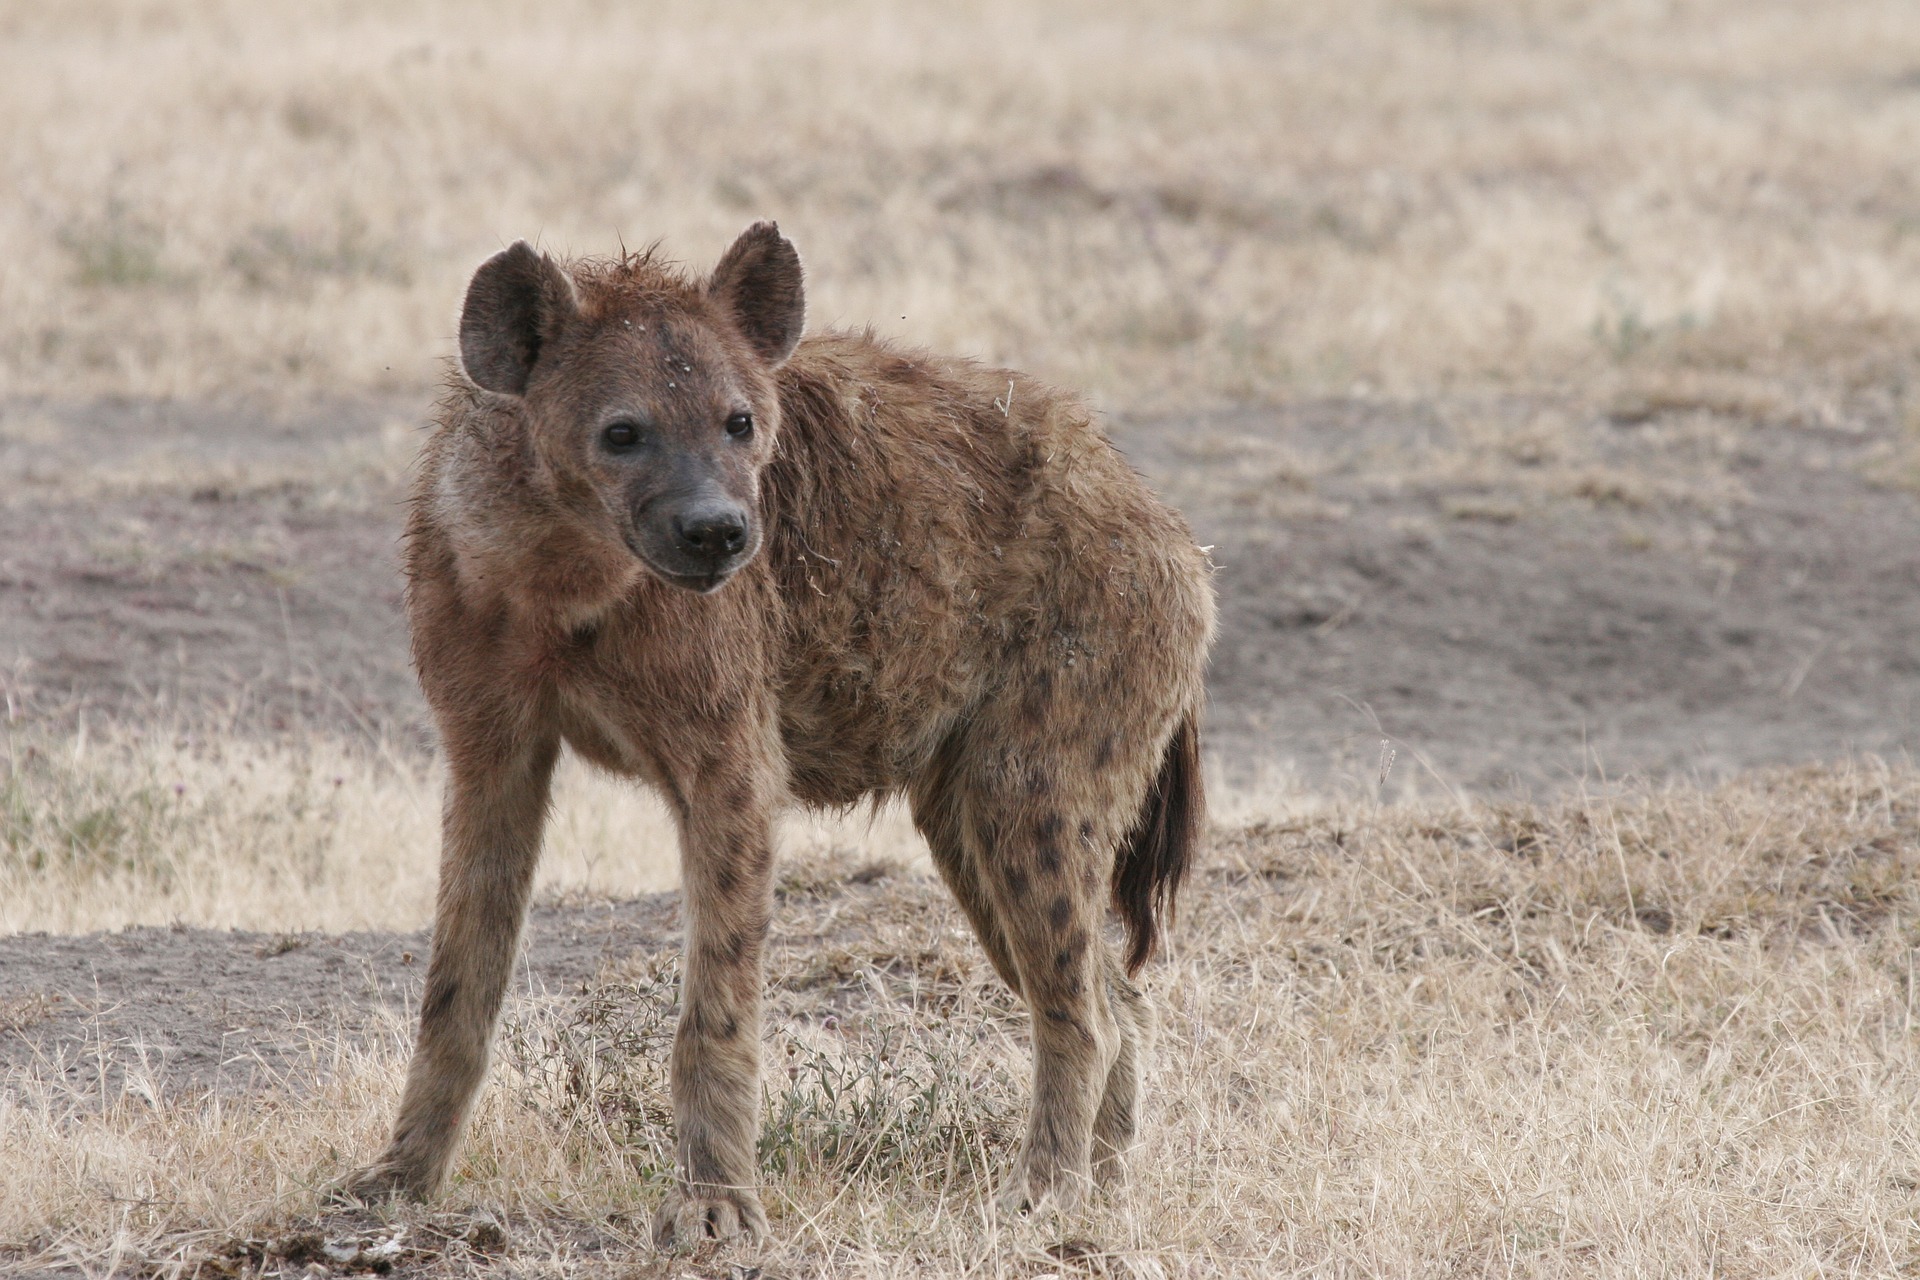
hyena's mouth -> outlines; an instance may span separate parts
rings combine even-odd
[[[727,568],[694,575],[677,574],[655,569],[657,575],[672,585],[703,595],[715,592],[733,576],[735,568]]]
[[[650,573],[673,586],[697,594],[711,594],[723,586],[750,559],[750,555],[740,555],[688,572],[682,567],[670,568],[662,564],[659,557],[652,555],[634,538],[627,539],[628,548]]]

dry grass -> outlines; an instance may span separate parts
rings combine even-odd
[[[456,1272],[497,1253],[488,1223],[506,1223],[510,1264],[524,1272],[729,1275],[736,1264],[778,1275],[1400,1275],[1891,1274],[1920,1264],[1920,1054],[1915,1051],[1913,952],[1920,912],[1920,773],[1864,763],[1753,776],[1712,791],[1677,786],[1528,807],[1326,806],[1223,831],[1187,902],[1175,955],[1150,973],[1164,1019],[1152,1113],[1130,1183],[1078,1220],[998,1221],[986,1205],[992,1176],[1007,1160],[1025,1090],[1024,1018],[994,980],[939,886],[913,870],[873,883],[843,875],[862,854],[819,847],[797,859],[774,956],[764,1141],[776,1238],[767,1246],[662,1262],[640,1240],[667,1151],[663,1046],[673,1014],[671,959],[615,967],[587,997],[515,1004],[494,1079],[446,1210],[404,1214],[399,1258]],[[105,1099],[26,1074],[0,1088],[0,1238],[20,1265],[231,1272],[243,1264],[298,1271],[326,1238],[348,1251],[392,1240],[394,1226],[374,1217],[315,1217],[318,1190],[375,1147],[401,1081],[404,1027],[367,1042],[314,1031],[319,1082],[221,1099],[173,1094],[138,1072]]]
[[[419,388],[432,379],[466,271],[516,235],[587,253],[664,236],[673,252],[706,262],[749,217],[777,215],[811,260],[815,317],[1023,364],[1131,407],[1369,388],[1403,395],[1485,384],[1610,390],[1654,370],[1707,378],[1715,394],[1823,396],[1896,383],[1920,333],[1920,198],[1910,161],[1920,128],[1920,27],[1905,0],[1706,0],[1674,5],[1448,0],[1157,5],[996,0],[957,17],[923,5],[717,3],[677,9],[590,4],[272,5],[101,1],[0,10],[0,180],[15,197],[0,207],[0,392],[71,397]]]
[[[88,932],[144,924],[282,930],[415,930],[431,920],[439,837],[439,770],[413,754],[377,753],[314,736],[297,742],[237,742],[146,732],[59,741],[11,739],[0,757],[0,931]],[[561,770],[537,892],[545,897],[629,897],[678,885],[674,826],[661,803],[649,792],[569,759]],[[923,850],[903,813],[888,808],[875,817],[789,817],[783,836],[788,847],[805,856],[868,845],[896,861],[913,861]]]

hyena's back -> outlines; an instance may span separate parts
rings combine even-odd
[[[805,802],[846,805],[872,792],[911,785],[955,734],[975,726],[974,766],[1018,767],[1021,762],[978,758],[1044,740],[1054,752],[1075,746],[1115,799],[1140,796],[1179,717],[1196,706],[1213,613],[1206,561],[1180,517],[1162,504],[1100,432],[1083,402],[1014,373],[889,347],[865,336],[830,334],[805,341],[780,373],[783,437],[767,473],[768,556],[785,610],[780,714],[794,793]]]

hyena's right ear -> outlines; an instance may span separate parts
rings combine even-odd
[[[459,332],[460,358],[468,378],[485,390],[517,396],[523,394],[542,347],[558,335],[578,313],[579,303],[571,280],[553,259],[521,240],[484,262],[475,272],[465,298]]]

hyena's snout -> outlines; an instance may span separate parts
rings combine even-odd
[[[717,567],[735,560],[747,549],[751,531],[750,515],[743,507],[727,499],[716,498],[695,502],[671,517],[670,526],[677,546],[687,557],[705,561]]]
[[[662,504],[641,523],[646,546],[642,556],[658,574],[674,585],[700,592],[714,591],[750,559],[758,547],[758,534],[751,509],[723,492],[711,490]]]

